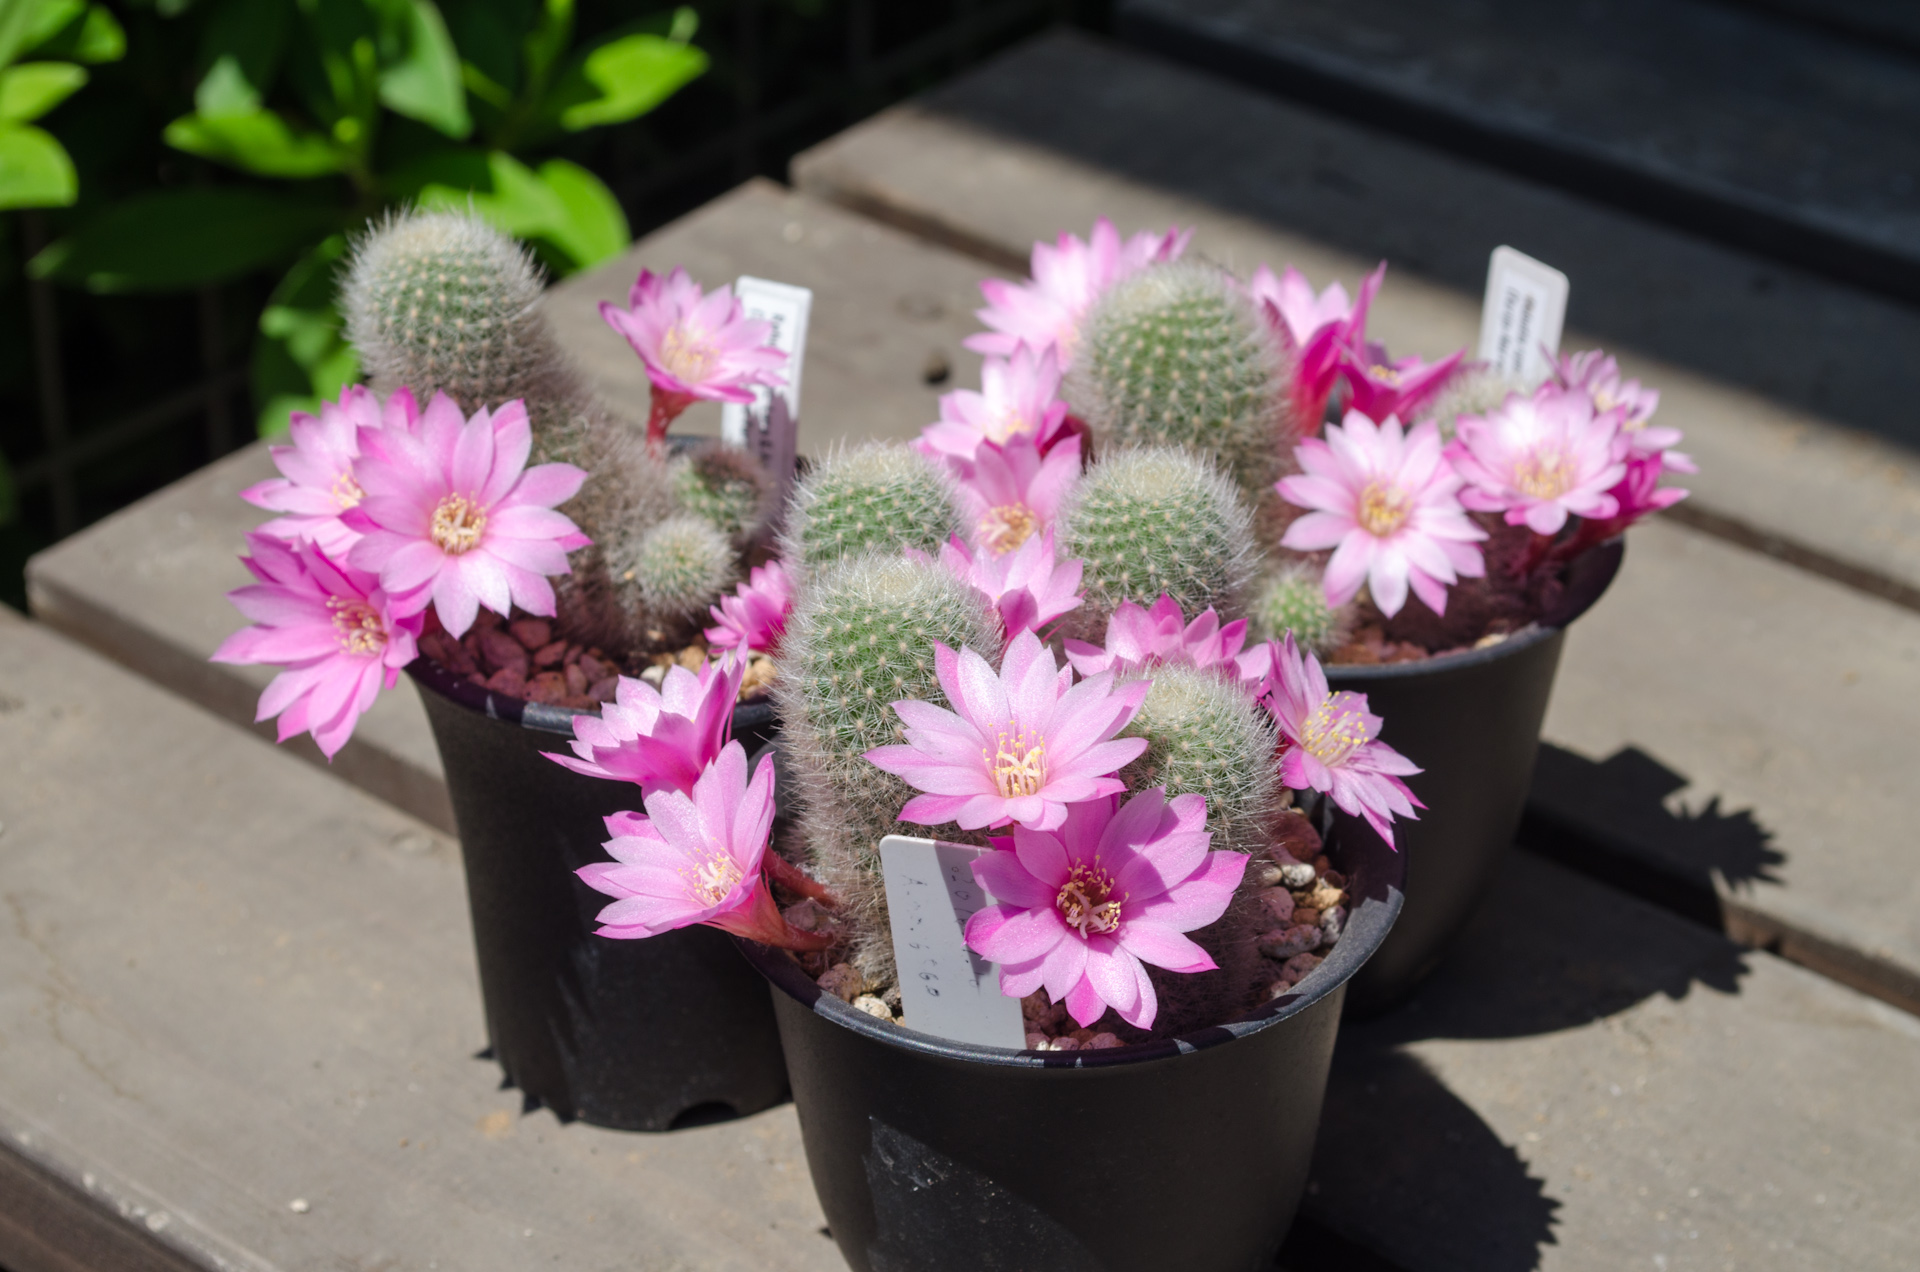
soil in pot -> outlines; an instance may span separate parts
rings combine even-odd
[[[638,666],[627,666],[599,649],[560,636],[551,620],[519,614],[508,620],[482,609],[469,633],[457,640],[440,627],[431,610],[420,642],[421,652],[446,672],[503,697],[582,711],[595,711],[615,698],[619,678],[625,674],[658,686],[667,669],[675,665],[698,671],[710,654],[703,640],[649,654]],[[775,676],[775,664],[765,654],[751,655],[738,698],[741,703],[764,700]]]
[[[1386,935],[1399,909],[1402,859],[1374,839],[1331,848],[1329,867],[1342,873],[1351,916],[1322,963],[1240,1020],[1174,1037],[1120,1045],[1016,1051],[949,1043],[869,1013],[824,990],[787,954],[743,943],[750,959],[771,981],[809,1163],[833,1238],[857,1272],[1005,1269],[1190,1269],[1200,1272],[1245,1272],[1270,1267],[1304,1188],[1346,983]]]

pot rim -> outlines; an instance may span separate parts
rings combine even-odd
[[[1624,536],[1616,536],[1582,554],[1574,564],[1591,559],[1588,571],[1570,585],[1571,595],[1559,611],[1520,629],[1495,644],[1410,661],[1374,664],[1322,664],[1329,681],[1381,681],[1440,674],[1479,666],[1513,656],[1561,633],[1596,603],[1616,577],[1624,555]]]
[[[476,684],[442,666],[423,653],[403,670],[418,686],[473,712],[527,729],[574,737],[573,719],[578,716],[598,713],[511,697]],[[771,699],[736,704],[732,717],[732,728],[737,731],[763,727],[775,720]]]
[[[814,1012],[881,1045],[931,1058],[1007,1067],[1056,1070],[1106,1068],[1164,1060],[1238,1041],[1265,1031],[1319,1003],[1354,976],[1384,942],[1403,906],[1406,865],[1405,855],[1392,848],[1384,899],[1364,898],[1348,917],[1346,935],[1365,939],[1337,941],[1331,954],[1301,982],[1309,988],[1277,997],[1238,1020],[1163,1039],[1094,1050],[1063,1052],[1017,1050],[962,1042],[921,1033],[899,1024],[883,1022],[820,988],[787,953],[735,935],[734,944],[773,987]]]

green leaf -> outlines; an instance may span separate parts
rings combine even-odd
[[[64,58],[92,64],[116,61],[125,55],[126,33],[111,12],[99,4],[88,5],[82,0],[27,0],[10,0],[34,11],[22,42],[3,61],[20,52],[36,52],[45,57]]]
[[[242,188],[198,188],[150,191],[123,199],[30,259],[27,269],[34,278],[50,278],[98,293],[176,291],[239,277],[288,257],[339,228],[341,214],[334,209]]]
[[[9,64],[24,51],[47,39],[84,11],[82,0],[0,0],[0,65]]]
[[[422,207],[464,210],[470,207],[506,233],[521,237],[537,237],[568,216],[555,195],[529,168],[504,152],[454,148],[432,154],[410,166],[394,182],[397,195],[414,198]]]
[[[88,74],[81,66],[60,62],[33,62],[16,65],[0,71],[0,123],[28,123],[51,110],[87,82]]]
[[[240,116],[258,111],[262,105],[261,92],[249,79],[238,58],[230,54],[223,54],[217,58],[195,89],[194,101],[197,115],[210,118]]]
[[[565,160],[550,160],[536,173],[505,152],[461,148],[442,151],[416,162],[395,179],[392,192],[398,198],[410,198],[423,207],[473,211],[507,233],[542,245],[544,257],[563,274],[626,250],[630,241],[625,216],[609,190],[587,170]]]
[[[567,160],[555,159],[542,165],[537,174],[554,196],[564,213],[563,221],[549,227],[544,236],[571,258],[576,269],[589,267],[624,252],[631,244],[631,235],[625,213],[611,191],[592,172]]]
[[[640,33],[619,38],[588,51],[561,79],[548,106],[562,127],[571,132],[625,121],[647,113],[708,69],[707,53],[690,45],[654,34]]]
[[[252,357],[252,386],[255,402],[263,404],[257,422],[261,437],[284,435],[292,410],[316,412],[322,399],[336,398],[343,388],[361,378],[356,353],[341,334],[342,323],[334,304],[334,275],[347,250],[347,237],[334,233],[303,255],[276,286],[261,317]]]
[[[258,111],[279,70],[287,42],[293,9],[288,0],[228,0],[208,22],[201,40],[201,62],[207,69],[195,91],[195,111],[202,116],[242,115]]]
[[[77,196],[77,178],[71,159],[58,141],[39,128],[18,124],[0,124],[0,209],[32,207],[56,207],[71,205]]]
[[[406,52],[402,58],[386,67],[380,75],[379,93],[381,102],[398,113],[428,125],[455,139],[464,139],[472,132],[472,121],[466,105],[460,59],[438,9],[428,0],[407,0],[405,18]]]
[[[340,172],[345,162],[341,152],[328,138],[313,132],[297,134],[276,112],[262,109],[246,115],[186,116],[169,123],[162,136],[169,146],[263,176],[293,179],[311,178]]]

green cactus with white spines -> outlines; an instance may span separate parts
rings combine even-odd
[[[1164,592],[1190,617],[1212,607],[1224,614],[1238,613],[1237,600],[1258,563],[1249,514],[1232,483],[1205,461],[1177,448],[1159,447],[1106,453],[1080,480],[1067,499],[1058,523],[1059,556],[1083,561],[1083,605],[1066,619],[1076,635],[1098,642],[1108,619],[1123,600],[1150,607]]]
[[[999,622],[977,593],[944,568],[929,568],[897,554],[872,553],[816,569],[801,590],[781,641],[781,671],[773,689],[783,723],[781,750],[801,796],[801,830],[816,874],[842,902],[839,913],[850,939],[853,963],[875,984],[894,984],[891,938],[876,848],[881,837],[904,831],[897,814],[914,792],[905,782],[862,758],[873,747],[900,742],[904,733],[891,703],[907,698],[947,705],[935,672],[935,645],[972,649],[996,661],[1002,648]]]
[[[874,549],[891,553],[911,547],[934,553],[953,535],[963,535],[965,527],[954,501],[950,479],[939,466],[900,442],[871,442],[838,452],[815,466],[797,486],[787,512],[783,546],[786,559],[806,570]]]
[[[1207,801],[1207,825],[1213,836],[1213,849],[1252,853],[1268,846],[1276,817],[1289,800],[1278,774],[1278,734],[1271,717],[1226,670],[1162,664],[1143,673],[1152,682],[1144,703],[1120,735],[1148,739],[1148,750],[1121,770],[1120,777],[1132,791],[1164,786],[1169,795],[1201,794]]]
[[[553,580],[569,636],[623,656],[643,652],[683,617],[682,607],[656,611],[626,574],[631,562],[613,570],[609,557],[628,558],[649,529],[683,511],[669,465],[651,454],[640,431],[609,413],[559,346],[539,304],[545,279],[526,249],[477,216],[455,212],[414,210],[391,214],[357,241],[339,299],[348,335],[376,388],[384,393],[406,384],[423,400],[442,390],[469,412],[519,398],[526,405],[533,434],[532,463],[570,462],[591,474],[579,494],[561,508],[595,544],[570,555],[571,573]]]
[[[1278,475],[1277,464],[1295,436],[1289,403],[1287,355],[1242,289],[1224,270],[1197,259],[1156,265],[1115,285],[1094,304],[1082,324],[1082,340],[1066,385],[1067,398],[1093,433],[1096,454],[1123,446],[1176,445],[1219,463],[1236,481],[1251,508],[1264,500]]]
[[[443,390],[468,411],[520,398],[540,422],[587,408],[592,395],[560,350],[538,305],[544,286],[543,272],[526,249],[476,216],[456,212],[413,210],[391,214],[355,244],[341,297],[348,335],[371,381],[384,392],[405,383],[421,396]]]
[[[619,585],[621,604],[630,605],[653,621],[679,628],[707,617],[709,607],[736,581],[739,558],[727,536],[702,517],[680,513],[634,534],[619,536],[607,546],[607,565]]]
[[[774,491],[763,466],[747,450],[718,441],[701,442],[671,462],[674,488],[682,507],[712,523],[738,546],[745,547],[767,522]]]
[[[1334,609],[1327,604],[1320,571],[1302,562],[1291,562],[1266,578],[1259,586],[1247,615],[1252,636],[1258,639],[1282,639],[1290,631],[1299,645],[1321,659],[1346,642],[1354,626],[1354,607],[1350,605]]]
[[[1438,424],[1443,440],[1452,441],[1459,417],[1463,415],[1483,415],[1494,410],[1504,403],[1509,395],[1528,391],[1519,381],[1508,378],[1487,367],[1479,366],[1466,369],[1454,374],[1427,406],[1418,412],[1420,419],[1434,419]]]

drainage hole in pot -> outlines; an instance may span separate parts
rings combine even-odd
[[[733,1106],[725,1102],[711,1101],[694,1105],[684,1110],[674,1117],[669,1126],[670,1130],[679,1130],[715,1124],[736,1119],[740,1115]]]

